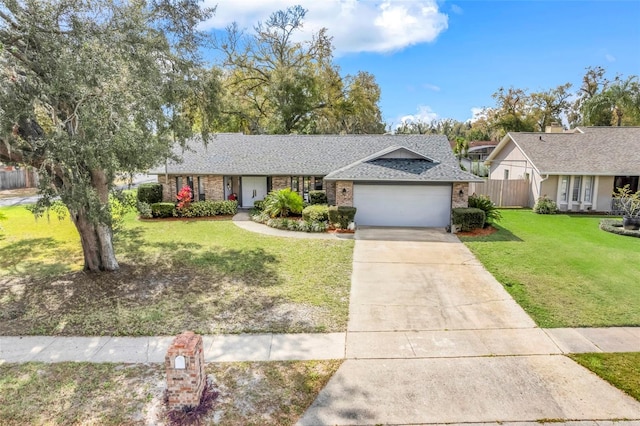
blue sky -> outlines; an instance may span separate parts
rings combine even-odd
[[[624,76],[640,75],[640,0],[610,1],[444,1],[270,0],[205,0],[208,5],[218,4],[217,14],[205,27],[215,31],[236,20],[241,27],[250,28],[257,22],[266,20],[271,12],[299,3],[308,10],[305,31],[309,34],[324,26],[333,37],[337,62],[343,74],[353,74],[360,70],[372,73],[381,87],[382,95],[380,104],[384,121],[393,127],[405,119],[429,120],[437,118],[471,119],[473,109],[494,105],[491,96],[499,87],[512,86],[536,91],[548,89],[569,82],[578,88],[586,66],[603,66],[611,77],[620,74]]]

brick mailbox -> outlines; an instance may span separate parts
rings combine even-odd
[[[165,356],[165,363],[167,378],[168,409],[172,410],[198,406],[206,384],[206,378],[204,370],[203,338],[189,330],[175,337]]]

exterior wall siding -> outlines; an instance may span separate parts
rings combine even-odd
[[[530,202],[529,207],[532,207],[540,196],[545,196],[550,199],[558,202],[557,198],[559,179],[558,175],[550,175],[547,179],[541,182],[540,187],[540,191],[538,195],[533,199],[533,203]]]
[[[612,197],[614,185],[614,176],[596,176],[596,191],[595,193],[597,197],[595,207],[594,207],[596,211],[610,211],[611,207]]]
[[[513,142],[509,142],[498,154],[494,160],[492,160],[490,167],[490,179],[500,180],[504,178],[505,169],[510,173],[508,179],[525,179],[527,174],[531,175],[532,171],[532,167],[524,155]]]
[[[203,176],[193,175],[194,182],[194,186],[197,186],[197,178],[202,177],[205,193],[205,200],[224,200],[224,183],[223,176],[219,175],[209,175]],[[183,184],[186,184],[187,176],[191,175],[169,175],[167,180],[164,175],[158,175],[158,182],[163,185],[163,201],[168,202],[172,202],[176,201],[177,188],[176,187],[176,177],[182,177]],[[197,187],[193,189],[197,191]]]

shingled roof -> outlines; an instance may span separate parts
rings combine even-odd
[[[426,181],[475,181],[477,177],[461,170],[445,136],[441,135],[264,135],[218,134],[210,138],[206,146],[198,137],[190,140],[185,151],[178,149],[174,152],[183,162],[169,162],[150,171],[151,174],[164,174],[201,175],[206,174],[229,175],[308,175],[325,176],[357,163],[360,167],[350,169],[350,175],[335,175],[341,179],[356,180]],[[398,159],[375,158],[375,154],[387,150],[391,147],[407,149],[424,157],[429,164]],[[358,163],[367,158],[367,163]],[[420,173],[415,172],[420,167]]]
[[[640,175],[640,127],[580,127],[576,133],[543,133],[511,132],[507,134],[486,161],[490,162],[497,156],[503,147],[511,141],[517,146],[541,174],[602,175]]]

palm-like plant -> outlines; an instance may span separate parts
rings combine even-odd
[[[610,125],[621,126],[625,115],[640,120],[640,86],[636,80],[637,76],[632,76],[623,81],[619,80],[601,92],[595,95],[586,101],[583,107],[583,111],[585,123],[591,125]],[[635,122],[634,119],[632,124],[640,124]]]
[[[270,192],[264,200],[264,213],[268,214],[271,217],[285,217],[289,215],[289,213],[301,213],[303,209],[303,199],[297,192],[293,192],[290,188]]]

